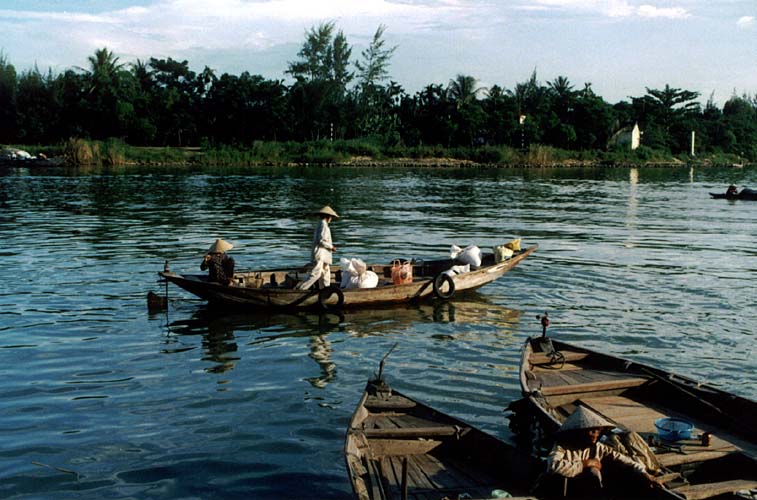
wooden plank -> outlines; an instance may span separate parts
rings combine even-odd
[[[434,437],[453,436],[466,430],[455,426],[437,426],[433,427],[421,427],[366,429],[363,431],[368,438],[406,438],[429,437]]]
[[[418,462],[418,458],[426,455],[417,455],[408,457],[408,489],[416,488],[421,489],[438,489],[439,486],[429,479],[423,472],[422,468]]]
[[[411,409],[417,407],[416,403],[408,399],[394,397],[389,400],[383,399],[373,396],[369,396],[366,400],[364,406],[368,409],[375,412],[383,410],[398,409]]]
[[[422,439],[424,440],[412,439],[372,439],[370,442],[371,455],[375,457],[388,456],[398,456],[430,453],[433,449],[442,444],[441,440]]]
[[[705,451],[688,454],[670,453],[656,454],[659,461],[663,466],[668,467],[717,459],[725,456],[731,453],[730,451]]]
[[[583,370],[584,368],[578,365],[571,363],[566,363],[560,367],[559,370],[562,371]],[[550,372],[555,370],[557,368],[550,368],[549,366],[541,365],[536,365],[530,370],[536,373]]]
[[[674,480],[682,478],[681,474],[677,472],[673,472],[669,473],[663,474],[659,476],[655,476],[653,479],[656,483],[660,484],[664,484]]]
[[[757,487],[757,481],[747,480],[731,480],[714,483],[707,483],[690,485],[686,485],[671,489],[674,491],[685,496],[687,500],[696,500],[709,498],[727,493],[731,493],[742,490],[750,490]]]
[[[551,364],[551,357],[544,353],[530,353],[529,362],[533,365],[544,365]],[[589,356],[589,354],[580,352],[570,351],[559,351],[563,354],[565,363],[582,360]],[[563,360],[562,357],[557,364]]]
[[[374,499],[386,498],[385,492],[383,486],[381,474],[381,469],[379,461],[375,460],[369,460],[367,465],[369,471],[368,476],[370,480],[370,490]]]
[[[604,391],[603,390],[625,389],[639,386],[647,382],[647,378],[627,378],[625,379],[620,379],[600,381],[583,384],[568,385],[545,387],[541,388],[541,394],[545,396]]]

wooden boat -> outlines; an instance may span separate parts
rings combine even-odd
[[[502,276],[521,262],[539,247],[535,245],[514,253],[512,258],[496,263],[493,254],[483,254],[481,267],[466,273],[450,275],[444,273],[458,263],[450,259],[413,262],[413,282],[394,286],[391,279],[392,266],[381,264],[368,265],[368,269],[374,271],[379,277],[379,284],[376,288],[356,289],[341,289],[333,285],[322,290],[299,290],[294,287],[309,276],[308,267],[296,269],[274,269],[234,273],[234,285],[229,286],[210,281],[206,275],[184,275],[165,270],[159,273],[161,277],[191,293],[214,304],[228,307],[296,309],[314,307],[323,309],[380,306],[407,302],[434,297],[447,300],[457,293],[479,288]],[[342,280],[340,266],[332,266],[332,283],[338,283]]]
[[[534,414],[546,433],[553,433],[579,404],[586,406],[613,422],[618,428],[635,432],[654,445],[650,447],[661,467],[659,482],[669,490],[687,499],[717,498],[733,498],[736,491],[757,489],[757,403],[681,376],[634,362],[555,340],[536,337],[527,341],[523,349],[520,370],[520,381],[526,407]],[[655,427],[655,420],[665,417],[679,418],[694,424],[693,438],[672,442],[661,440]]]
[[[380,379],[368,382],[349,425],[345,442],[345,458],[355,497],[361,500],[396,499],[455,499],[459,498],[486,499],[504,496],[505,492],[514,495],[527,495],[533,480],[541,469],[541,465],[527,454],[520,453],[512,446],[457,419],[439,412],[392,389]],[[528,495],[514,498],[536,498]]]
[[[744,200],[757,200],[757,191],[749,188],[743,188],[740,192],[736,193],[737,192],[732,193],[728,192],[724,193],[710,193],[710,196],[715,199],[721,199]]]

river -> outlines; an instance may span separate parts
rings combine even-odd
[[[342,452],[345,429],[365,382],[395,343],[385,370],[389,383],[406,393],[503,438],[510,439],[504,407],[519,396],[517,373],[520,346],[527,336],[542,332],[536,316],[549,311],[551,335],[687,375],[751,398],[757,397],[754,339],[757,328],[757,202],[712,200],[707,192],[723,192],[729,183],[757,187],[757,169],[518,169],[168,168],[156,167],[110,171],[0,169],[0,402],[0,497],[18,499],[46,498],[111,499],[351,498]],[[203,253],[218,236],[233,242],[237,269],[304,264],[315,220],[305,214],[329,203],[343,217],[331,225],[339,256],[384,262],[397,258],[445,258],[451,244],[490,247],[517,237],[540,249],[503,278],[453,302],[339,314],[218,314],[175,287],[170,288],[168,312],[148,313],[146,292],[164,292],[156,276],[167,259],[172,270],[198,272]]]

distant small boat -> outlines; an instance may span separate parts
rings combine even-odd
[[[234,285],[229,286],[210,281],[207,275],[185,275],[163,270],[159,275],[174,284],[214,305],[247,309],[290,309],[319,308],[324,310],[344,308],[356,308],[380,306],[410,302],[434,297],[445,300],[460,292],[477,289],[504,275],[537,249],[537,244],[513,253],[512,257],[497,263],[492,253],[482,254],[482,267],[458,274],[446,272],[459,263],[451,259],[416,261],[412,263],[412,282],[401,284],[392,284],[392,264],[373,264],[366,267],[378,275],[380,284],[374,288],[360,288],[342,289],[334,285],[321,290],[298,290],[295,285],[308,277],[310,270],[306,267],[295,269],[273,269],[234,273]],[[331,266],[333,284],[341,281],[341,269],[337,266]]]
[[[757,191],[749,188],[743,188],[740,192],[730,191],[730,190],[725,193],[709,193],[712,198],[717,199],[747,200],[757,200]]]
[[[52,167],[64,165],[64,158],[58,157],[48,158],[42,154],[34,156],[23,150],[12,148],[6,148],[0,152],[0,167],[10,167],[14,168],[21,167]]]
[[[512,495],[522,499],[537,499],[527,495],[538,474],[544,469],[540,462],[510,445],[464,422],[425,405],[392,389],[382,379],[369,381],[349,424],[344,449],[348,472],[355,496],[358,500],[411,499],[490,499]]]
[[[736,491],[757,489],[757,402],[724,391],[669,372],[545,337],[535,337],[527,340],[524,346],[520,366],[520,383],[526,407],[534,414],[547,434],[557,431],[562,422],[580,405],[586,406],[615,424],[620,429],[634,432],[653,443],[652,451],[664,474],[657,480],[670,491],[687,499],[718,498],[735,498]],[[662,441],[656,420],[674,417],[693,424],[692,438],[671,442]]]

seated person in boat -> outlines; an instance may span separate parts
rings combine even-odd
[[[567,478],[568,482],[564,481],[563,495],[571,497],[581,497],[602,498],[604,488],[618,476],[617,472],[630,472],[651,487],[655,485],[651,475],[647,474],[645,466],[618,452],[599,441],[601,435],[615,427],[612,423],[583,406],[579,406],[576,410],[563,424],[558,432],[555,444],[548,457],[547,474],[552,477]],[[610,473],[603,479],[603,469],[606,465]]]
[[[208,269],[209,273],[209,278],[211,281],[227,285],[233,284],[234,269],[235,263],[233,258],[228,256],[226,252],[231,249],[233,245],[221,239],[217,239],[209,249],[202,262],[200,268],[204,270]]]

